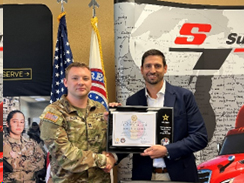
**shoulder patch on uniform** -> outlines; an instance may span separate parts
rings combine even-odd
[[[47,112],[44,117],[44,119],[50,120],[51,121],[55,123],[56,123],[59,118],[58,116],[50,112]]]

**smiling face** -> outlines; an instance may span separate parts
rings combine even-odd
[[[21,135],[24,129],[25,123],[25,118],[23,114],[18,112],[16,113],[15,113],[7,124],[8,129],[9,127],[9,132],[10,136],[17,139],[20,138]]]
[[[141,73],[143,76],[147,85],[153,85],[162,84],[163,82],[164,75],[167,71],[167,65],[164,65],[163,63],[163,59],[161,56],[155,55],[148,55],[144,60],[144,62],[142,66],[141,67]]]
[[[89,94],[92,85],[91,72],[90,70],[85,67],[71,67],[69,71],[66,78],[64,80],[64,85],[67,87],[68,91],[68,96],[70,97],[79,99],[88,97],[88,92]]]

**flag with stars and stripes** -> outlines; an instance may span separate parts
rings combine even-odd
[[[91,19],[92,29],[91,39],[90,48],[89,67],[90,67],[92,74],[92,85],[91,90],[89,94],[89,98],[99,102],[103,104],[107,110],[108,108],[107,99],[106,82],[105,73],[103,63],[102,51],[101,42],[100,36],[98,31],[97,24],[98,20],[97,17],[95,17]]]
[[[64,12],[60,14],[58,18],[60,22],[59,21],[59,25],[57,39],[55,51],[54,61],[53,70],[52,87],[50,103],[54,102],[57,100],[59,100],[62,95],[67,93],[67,90],[63,83],[63,79],[65,78],[65,70],[67,66],[73,62],[73,58],[72,54],[68,40],[67,33],[66,21],[65,16],[65,12]]]

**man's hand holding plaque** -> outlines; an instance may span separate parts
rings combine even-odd
[[[167,156],[168,153],[166,152],[168,152],[166,147],[162,145],[154,145],[150,147],[146,149],[145,149],[143,153],[140,153],[140,155],[145,156],[151,156],[149,157],[153,159],[156,158],[161,158]]]

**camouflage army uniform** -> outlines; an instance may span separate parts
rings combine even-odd
[[[28,139],[22,136],[21,137],[20,139],[16,139],[12,138],[8,135],[5,135],[3,141],[3,157],[13,169],[13,172],[4,172],[3,178],[5,183],[9,182],[16,183],[35,183],[34,173],[44,168],[45,164],[44,152],[42,150],[36,142],[31,139]]]
[[[106,110],[103,105],[88,98],[87,108],[82,110],[72,106],[66,98],[66,95],[63,95],[60,100],[53,103],[46,107],[43,113],[40,117],[41,121],[41,137],[44,141],[50,153],[50,157],[52,177],[53,182],[58,183],[77,183],[81,182],[98,183],[110,183],[110,174],[106,173],[102,170],[106,165],[106,156],[100,153],[105,150],[106,144],[106,137],[107,123],[104,119],[103,115]]]

